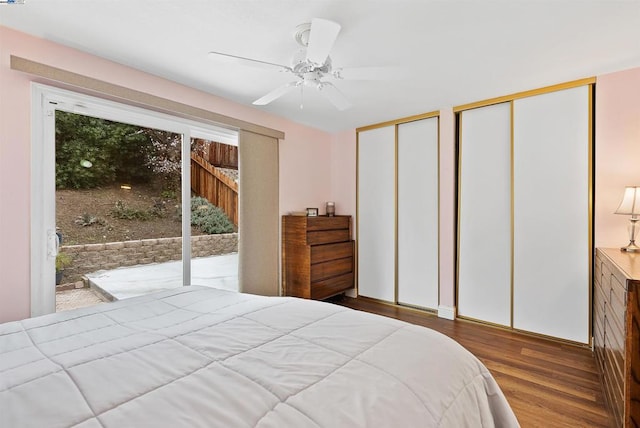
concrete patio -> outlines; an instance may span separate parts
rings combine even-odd
[[[109,298],[119,300],[146,294],[157,291],[173,289],[182,286],[182,261],[172,261],[172,262],[148,264],[100,271],[85,275],[89,280],[90,287],[95,289]],[[191,285],[199,285],[206,286],[234,291],[238,291],[238,253],[233,253],[224,255],[196,258],[192,258],[191,271]]]
[[[58,312],[92,306],[99,304],[108,302],[108,299],[99,292],[90,288],[73,288],[71,289],[56,291],[56,312]]]

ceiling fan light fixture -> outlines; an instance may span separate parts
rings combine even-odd
[[[257,67],[280,71],[292,74],[297,79],[274,89],[262,97],[254,101],[253,105],[265,105],[299,88],[301,101],[299,106],[303,106],[302,99],[305,87],[312,88],[320,93],[327,99],[339,110],[344,110],[352,106],[343,93],[335,85],[323,79],[328,77],[340,80],[381,80],[379,76],[385,77],[391,73],[385,73],[385,67],[361,67],[353,69],[333,68],[332,60],[329,54],[333,47],[341,28],[340,24],[330,20],[315,17],[312,21],[298,25],[293,33],[293,37],[301,47],[293,55],[290,66],[214,51],[208,53],[227,60]]]
[[[305,77],[303,81],[303,85],[307,87],[313,88],[321,91],[323,83],[318,80],[319,79],[313,78],[307,78]]]
[[[308,45],[309,40],[309,36],[311,29],[311,22],[306,22],[308,23],[303,23],[298,25],[295,29],[293,35],[294,38],[297,43],[306,48]]]
[[[295,52],[291,60],[291,67],[294,71],[294,72],[298,69],[305,66],[306,64],[306,49],[299,49],[299,50]]]

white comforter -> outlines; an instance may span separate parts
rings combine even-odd
[[[184,287],[177,290],[0,325],[0,427],[308,427],[510,427],[518,424],[500,389],[485,367],[472,355],[454,341],[430,329],[325,303],[291,298],[260,297],[201,287]]]

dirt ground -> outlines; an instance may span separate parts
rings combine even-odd
[[[119,185],[87,190],[56,190],[56,225],[63,238],[62,245],[71,245],[112,242],[143,239],[181,236],[180,207],[179,195],[175,199],[146,185],[133,185],[130,190],[121,189]],[[147,217],[147,220],[118,218],[116,212],[129,217]],[[199,234],[196,229],[191,228],[193,236]]]

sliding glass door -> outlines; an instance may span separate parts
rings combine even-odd
[[[163,114],[35,84],[33,89],[32,224],[31,253],[32,279],[32,316],[55,311],[55,281],[56,265],[73,264],[96,268],[97,273],[135,264],[168,263],[169,269],[156,278],[159,269],[143,271],[136,280],[140,290],[129,290],[129,295],[140,294],[150,290],[139,284],[168,281],[182,285],[192,284],[191,260],[192,254],[192,149],[196,140],[237,142],[237,132]],[[134,278],[130,272],[121,283],[121,287]],[[65,246],[66,256],[60,257],[60,244]],[[76,280],[80,269],[76,269],[76,278],[70,276],[67,280]],[[77,199],[83,191],[86,197]]]

